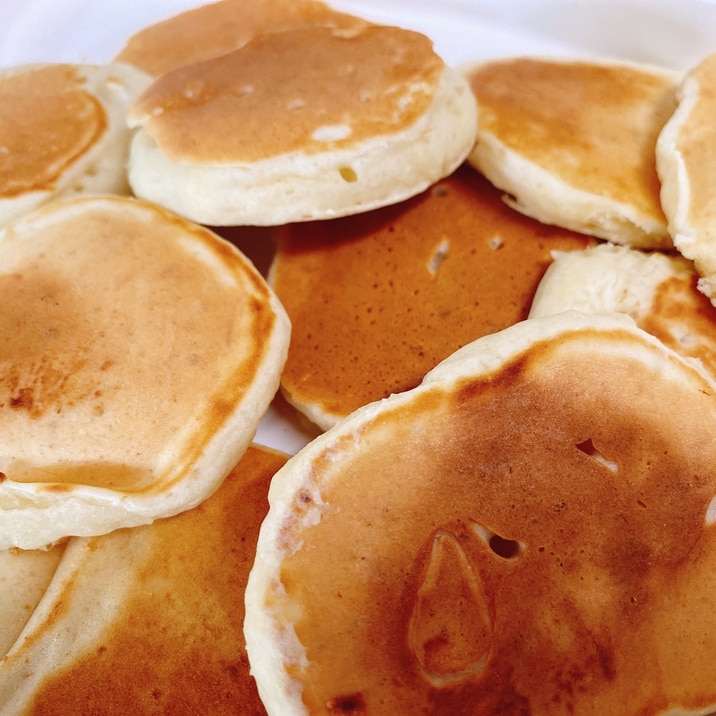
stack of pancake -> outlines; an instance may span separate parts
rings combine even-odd
[[[140,30],[107,66],[43,64],[1,71],[0,254],[3,259],[0,505],[0,649],[0,714],[310,714],[377,713],[498,714],[710,713],[716,708],[716,350],[712,241],[710,109],[716,80],[712,57],[687,74],[625,62],[518,57],[450,67],[423,34],[346,14],[316,0],[219,0]],[[253,443],[258,424],[278,394],[312,439],[293,457]],[[242,249],[260,242],[262,261]]]

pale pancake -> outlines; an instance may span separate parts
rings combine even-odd
[[[319,24],[338,27],[353,27],[365,21],[337,11],[317,0],[220,0],[191,9],[144,28],[130,37],[115,59],[132,65],[156,77],[183,66],[208,59],[236,49],[258,34],[308,24]]]
[[[76,198],[52,203],[8,226],[0,235],[1,295],[0,333],[5,337],[0,362],[0,547],[38,548],[67,535],[94,535],[120,527],[141,524],[191,508],[213,492],[244,451],[277,388],[288,345],[290,328],[284,310],[252,264],[234,247],[211,232],[134,198],[107,197]]]
[[[571,310],[592,313],[620,312],[629,315],[639,327],[649,332],[682,356],[695,360],[716,378],[716,309],[697,288],[698,275],[691,262],[678,255],[643,251],[607,244],[603,244],[583,251],[556,252],[536,291],[529,315],[533,318]]]
[[[343,713],[546,714],[706,713],[716,707],[716,608],[716,445],[712,437],[716,416],[716,383],[622,315],[563,314],[524,322],[472,343],[443,362],[415,389],[364,407],[312,442],[275,475],[246,593],[245,631],[250,664],[269,714]]]
[[[514,208],[547,223],[553,223],[621,244],[640,247],[663,248],[672,245],[659,197],[660,187],[655,164],[655,146],[658,134],[675,108],[675,92],[680,75],[670,70],[622,62],[529,58],[524,57],[490,61],[463,68],[477,99],[479,111],[477,142],[469,160],[497,186],[510,195],[507,199]]]
[[[367,25],[347,32],[321,26],[306,26],[258,36],[236,51],[165,74],[154,82],[130,109],[129,122],[138,129],[131,145],[129,180],[136,195],[155,201],[195,221],[211,225],[271,225],[357,213],[405,199],[455,170],[472,148],[476,129],[475,101],[464,78],[434,53],[430,39],[421,34],[393,27]]]
[[[49,201],[64,195],[101,192],[124,194],[129,192],[126,170],[130,136],[126,121],[127,108],[149,84],[150,78],[135,68],[117,63],[104,66],[61,64],[32,64],[0,71],[0,135],[3,139],[0,154],[0,226]]]
[[[289,225],[278,230],[276,251],[268,279],[293,322],[292,340],[281,380],[282,394],[315,424],[325,429],[361,405],[416,386],[427,372],[460,346],[526,318],[537,286],[556,249],[582,249],[594,241],[583,235],[541,224],[510,209],[501,199],[501,193],[470,167],[464,166],[420,195],[400,204],[353,217]]]
[[[73,714],[239,714],[243,716],[265,714],[248,666],[243,629],[245,585],[254,556],[259,526],[268,508],[266,496],[272,474],[285,463],[286,455],[251,446],[218,491],[197,508],[151,525],[117,531],[105,536],[70,540],[56,576],[20,639],[0,665],[0,713]]]
[[[54,574],[64,550],[64,543],[47,550],[0,550],[0,659],[4,657],[10,647],[14,644],[45,592]]]
[[[713,188],[716,169],[716,130],[713,125],[716,108],[716,52],[706,58],[686,75],[679,89],[678,107],[661,132],[657,145],[657,165],[662,184],[661,199],[675,247],[685,256],[693,261],[701,277],[699,287],[716,305],[716,200]]]

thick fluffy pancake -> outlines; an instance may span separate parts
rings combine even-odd
[[[469,160],[497,186],[508,193],[510,205],[535,218],[622,244],[659,248],[671,245],[659,196],[660,186],[655,164],[655,146],[658,134],[674,109],[678,74],[663,69],[626,63],[516,58],[491,61],[463,68],[478,101],[479,115],[477,142]]]
[[[197,508],[151,525],[118,531],[101,537],[71,539],[56,576],[24,633],[0,666],[0,713],[73,714],[239,714],[243,716],[265,714],[249,671],[243,634],[244,588],[253,561],[258,530],[267,509],[266,493],[272,475],[287,459],[281,454],[251,446],[218,491]]]
[[[716,305],[716,200],[714,196],[714,173],[716,169],[716,132],[713,119],[716,111],[716,52],[706,58],[685,77],[679,89],[678,107],[661,132],[657,145],[657,165],[662,184],[661,199],[675,247],[685,256],[693,261],[701,277],[699,287]]]
[[[356,26],[364,21],[339,12],[316,0],[219,0],[184,12],[145,28],[131,36],[115,60],[128,63],[156,77],[183,66],[215,57],[240,47],[253,37],[264,32],[308,24],[318,24],[342,27]]]
[[[269,714],[384,713],[481,714],[573,714],[662,713],[671,708],[706,713],[716,705],[716,600],[716,446],[712,438],[716,416],[716,383],[623,316],[562,315],[526,321],[467,346],[437,367],[418,388],[360,409],[298,453],[275,475],[246,595],[246,636],[250,663]]]
[[[119,527],[146,523],[196,505],[216,488],[246,448],[276,389],[286,354],[290,328],[284,310],[252,264],[230,244],[209,231],[144,202],[121,197],[91,197],[53,202],[7,227],[0,235],[1,294],[0,331],[4,347],[0,356],[0,545],[35,548],[67,535],[93,535]]]
[[[583,251],[555,252],[554,260],[547,269],[537,289],[529,314],[531,318],[572,310],[588,313],[604,313],[619,312],[627,314],[643,329],[655,336],[680,355],[697,360],[711,375],[716,377],[716,310],[697,288],[698,275],[692,263],[680,256],[656,252],[647,252],[608,244],[604,244]]]
[[[130,110],[130,123],[139,128],[132,142],[129,175],[135,194],[166,206],[191,219],[211,225],[267,225],[345,215],[393,203],[417,193],[455,169],[471,150],[476,130],[475,103],[464,77],[444,64],[425,35],[398,28],[368,25],[347,32],[321,26],[307,26],[258,36],[238,50],[171,72],[155,81]]]
[[[0,71],[0,136],[3,140],[0,155],[0,226],[52,199],[64,195],[84,193],[128,193],[126,170],[130,135],[125,118],[128,107],[148,85],[150,78],[134,68],[117,63],[106,66],[55,64],[30,65]]]
[[[533,295],[554,250],[582,249],[591,242],[587,237],[539,223],[506,207],[499,192],[471,168],[465,166],[427,191],[399,205],[383,208],[367,214],[335,220],[291,225],[277,231],[277,249],[268,279],[291,318],[293,330],[289,354],[281,379],[282,391],[290,402],[320,427],[327,428],[361,405],[416,386],[428,370],[458,348],[479,337],[501,329],[527,317]]]

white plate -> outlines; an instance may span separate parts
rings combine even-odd
[[[434,40],[436,50],[450,65],[491,57],[523,54],[569,56],[606,56],[686,70],[716,48],[716,2],[703,0],[372,0],[332,0],[331,6],[379,22],[399,25],[426,33]],[[101,63],[109,60],[119,51],[130,34],[153,22],[199,4],[201,0],[1,0],[0,5],[0,67],[38,61],[90,62]],[[296,452],[311,436],[285,418],[279,400],[261,422],[255,441],[291,453]]]

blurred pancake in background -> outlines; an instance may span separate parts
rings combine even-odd
[[[132,65],[156,77],[183,66],[208,59],[236,49],[258,34],[308,24],[317,24],[348,29],[364,23],[360,19],[337,11],[317,0],[221,0],[205,4],[173,16],[142,29],[130,37],[115,59]]]
[[[104,66],[59,64],[34,64],[0,70],[0,226],[55,198],[68,195],[88,193],[110,193],[125,194],[129,191],[126,168],[130,135],[126,122],[127,108],[149,83],[149,78],[139,70],[119,63]]]
[[[687,258],[693,260],[700,277],[699,287],[716,306],[716,194],[714,190],[716,179],[716,130],[714,123],[716,108],[716,52],[709,55],[686,75],[679,89],[679,105],[660,135],[657,146],[657,164],[662,183],[661,198],[668,220],[675,247]]]
[[[670,248],[671,242],[660,200],[660,185],[656,170],[655,144],[660,131],[676,106],[675,93],[680,75],[671,70],[623,62],[551,59],[518,57],[484,62],[462,67],[477,99],[479,114],[477,141],[469,161],[493,183],[508,194],[506,198],[513,207],[544,222],[559,225],[617,243],[646,248]]]

